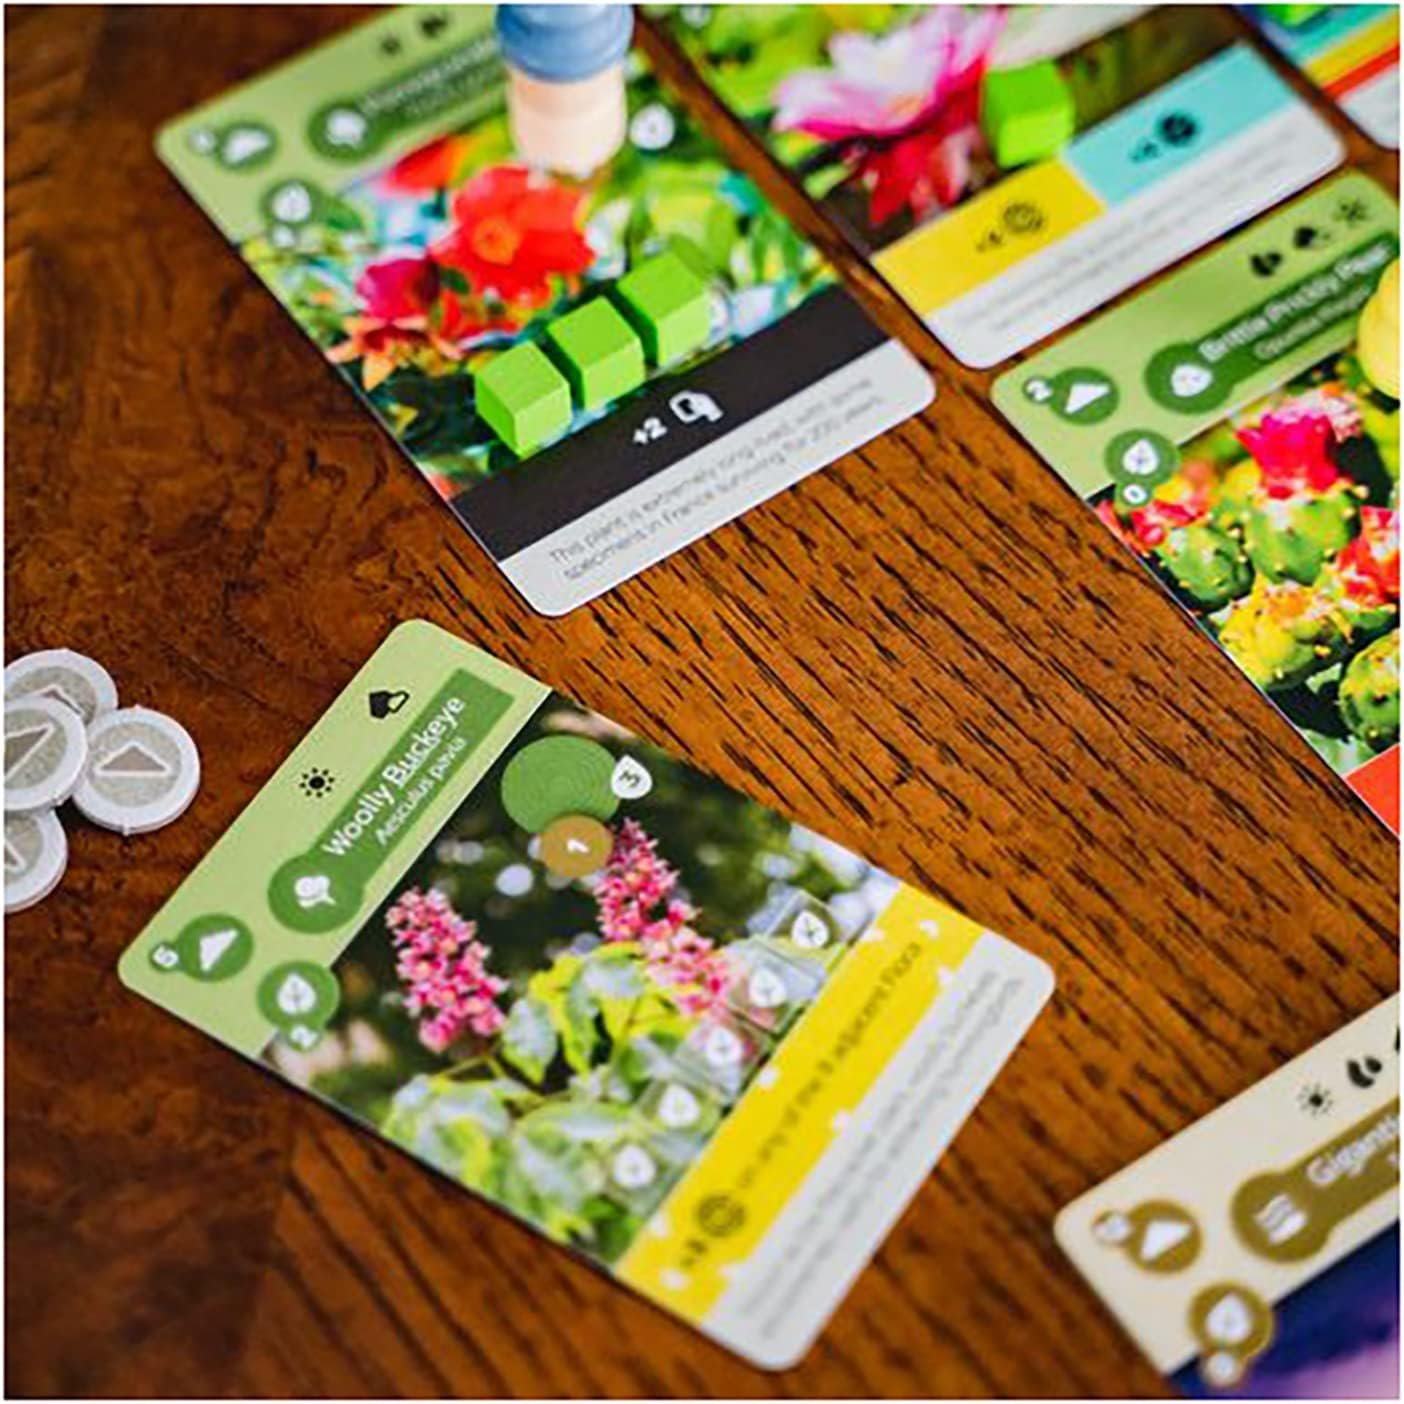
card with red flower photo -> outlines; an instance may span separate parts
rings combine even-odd
[[[1342,143],[1245,39],[1235,20],[1216,6],[876,4],[872,5],[687,5],[651,7],[728,105],[748,122],[951,351],[968,366],[992,367],[1310,184],[1343,160]]]
[[[160,156],[535,609],[559,615],[636,574],[919,411],[935,393],[926,371],[870,321],[817,252],[727,160],[636,53],[629,60],[627,141],[605,166],[583,179],[525,166],[513,149],[491,6],[395,9],[178,119],[159,134]]]
[[[121,959],[126,985],[340,1111],[364,1128],[757,1363],[780,1368],[803,1354],[1034,1021],[1053,988],[1045,962],[807,827],[789,820],[475,648],[423,622],[397,628]],[[482,1224],[470,1216],[441,1230],[468,1251]],[[936,1186],[923,1191],[928,1212],[943,1212]]]
[[[1399,386],[1358,345],[1360,318],[1399,251],[1398,205],[1366,176],[1353,172],[1328,183],[996,381],[995,403],[1292,724],[1379,817],[1397,832],[1399,816]]]

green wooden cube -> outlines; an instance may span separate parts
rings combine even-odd
[[[493,358],[474,376],[475,403],[480,416],[515,454],[523,456],[562,433],[569,425],[572,417],[570,385],[539,347],[525,342]]]
[[[1075,133],[1075,113],[1072,93],[1053,60],[1047,59],[1021,67],[988,71],[982,88],[981,123],[998,165],[1004,169],[1054,157]]]
[[[670,364],[706,343],[710,332],[711,300],[707,283],[677,254],[670,251],[655,255],[636,267],[617,282],[616,292],[623,309],[642,338],[650,360],[656,365]]]
[[[1328,7],[1323,4],[1298,4],[1269,4],[1262,6],[1267,15],[1280,24],[1290,27],[1296,27],[1306,23]]]
[[[620,312],[602,296],[578,308],[551,324],[546,334],[571,385],[577,403],[584,409],[594,409],[628,393],[643,383],[646,374],[643,343]]]

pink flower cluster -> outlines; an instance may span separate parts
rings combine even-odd
[[[678,880],[677,871],[657,854],[657,842],[634,820],[624,820],[616,834],[613,849],[595,889],[600,930],[606,942],[638,941],[651,979],[668,990],[680,1009],[690,1016],[703,1017],[720,1013],[731,974],[722,952],[689,925],[697,914],[690,905],[674,896]]]
[[[485,968],[492,951],[476,939],[476,924],[457,913],[441,891],[411,888],[387,911],[386,922],[398,955],[396,973],[407,989],[406,1005],[412,1017],[419,1020],[419,1038],[426,1048],[439,1055],[468,1033],[485,1039],[500,1031],[506,1019],[496,1000],[508,984]]]
[[[1334,453],[1338,438],[1336,421],[1322,409],[1289,404],[1264,415],[1257,426],[1244,426],[1236,436],[1261,468],[1263,489],[1270,498],[1285,498],[1304,492],[1321,493],[1331,487],[1341,476],[1335,462]]]

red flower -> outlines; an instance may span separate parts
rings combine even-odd
[[[1399,513],[1391,509],[1367,506],[1361,509],[1361,531],[1337,556],[1337,569],[1347,595],[1360,603],[1373,606],[1398,600],[1400,591]]]
[[[406,256],[367,266],[354,285],[363,305],[362,314],[346,318],[343,324],[348,339],[326,352],[335,364],[361,360],[362,386],[368,391],[383,381],[398,365],[427,355],[430,361],[458,361],[465,354],[464,343],[485,332],[509,326],[500,320],[473,317],[454,293],[443,287],[439,272],[432,259]]]
[[[1286,498],[1301,492],[1322,493],[1341,477],[1331,453],[1337,439],[1331,417],[1317,410],[1303,411],[1289,406],[1264,415],[1258,426],[1239,429],[1237,437],[1261,468],[1261,488],[1270,498]]]
[[[970,184],[972,159],[983,143],[980,130],[963,110],[968,104],[956,103],[926,128],[900,138],[890,146],[874,151],[863,159],[858,175],[870,189],[869,220],[878,228],[904,208],[909,208],[915,220],[956,203]]]
[[[439,293],[439,274],[432,260],[420,257],[394,258],[365,268],[355,284],[355,289],[363,303],[366,316],[390,322],[425,316]]]
[[[442,264],[460,270],[478,291],[496,293],[502,300],[538,307],[550,299],[552,277],[570,278],[584,274],[595,257],[579,225],[585,195],[520,167],[501,166],[485,170],[469,181],[453,198],[452,211],[457,226],[433,251]]]
[[[452,184],[470,141],[462,136],[449,135],[432,141],[396,161],[380,180],[381,187],[388,192],[399,194],[431,194]]]

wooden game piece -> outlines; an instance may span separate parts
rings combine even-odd
[[[60,881],[67,866],[68,848],[65,832],[56,814],[51,809],[32,814],[6,813],[4,817],[4,909],[7,914],[19,911],[36,904],[53,891]]]
[[[517,154],[526,162],[583,178],[608,160],[624,142],[627,122],[624,64],[632,33],[632,7],[619,4],[510,4],[498,6],[497,29],[506,67],[509,121]]]
[[[615,287],[623,309],[642,338],[650,360],[656,365],[669,365],[707,342],[711,325],[711,296],[706,282],[678,255],[670,251],[654,256],[628,272]]]
[[[643,343],[619,311],[601,296],[565,315],[548,328],[547,337],[571,385],[576,402],[584,409],[595,409],[630,392],[644,382],[646,372]]]
[[[985,75],[982,92],[981,123],[999,167],[1009,168],[1051,158],[1071,139],[1075,131],[1075,112],[1071,91],[1052,59],[1046,59],[1017,68],[991,70]]]
[[[572,413],[569,383],[540,348],[530,343],[522,343],[495,357],[475,374],[474,389],[478,413],[511,450],[521,457],[561,434],[569,425]]]
[[[31,696],[47,697],[68,706],[79,715],[85,725],[90,724],[97,715],[115,709],[118,699],[115,683],[105,668],[93,659],[69,649],[46,650],[26,655],[7,665],[4,670],[4,686],[6,698],[12,701]]]
[[[74,805],[92,822],[126,835],[152,831],[174,820],[188,808],[199,787],[201,770],[198,750],[186,729],[167,715],[142,707],[130,707],[101,715],[88,730],[88,761],[73,797]]]
[[[81,717],[70,706],[52,698],[34,695],[7,702],[4,708],[4,804],[7,814],[26,814],[57,807],[70,797],[80,781],[90,748]]]

